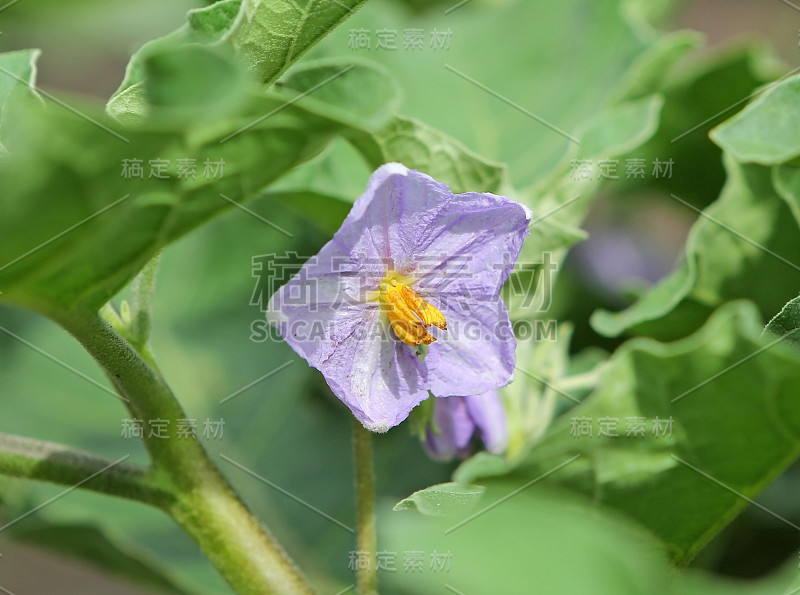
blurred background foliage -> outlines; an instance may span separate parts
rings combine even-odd
[[[404,99],[399,112],[444,132],[491,161],[509,164],[505,189],[546,213],[576,195],[584,197],[548,223],[545,234],[532,236],[526,252],[533,263],[545,248],[564,258],[551,308],[535,316],[560,320],[559,344],[521,355],[529,369],[553,381],[602,361],[631,334],[678,340],[698,330],[722,301],[753,297],[747,283],[713,303],[687,297],[679,314],[655,324],[594,330],[588,319],[599,307],[617,312],[675,269],[697,213],[669,198],[671,192],[701,210],[716,200],[726,180],[721,149],[707,138],[709,128],[735,113],[735,108],[677,142],[672,139],[742,99],[788,70],[759,40],[715,47],[739,32],[769,37],[788,64],[794,64],[797,13],[782,3],[587,1],[545,3],[520,0],[473,0],[454,10],[452,0],[372,0],[311,51],[307,58],[366,58],[382,63],[398,81]],[[221,460],[223,453],[348,526],[354,522],[349,413],[331,398],[322,380],[283,343],[250,341],[252,323],[262,315],[250,302],[254,286],[250,259],[263,253],[315,254],[363,188],[371,169],[351,145],[339,138],[319,157],[283,178],[272,191],[314,190],[337,196],[314,219],[291,195],[258,197],[247,206],[294,235],[290,238],[241,210],[232,209],[170,246],[163,254],[156,301],[153,346],[161,367],[192,419],[225,420],[224,438],[204,443],[256,514],[265,520],[321,591],[335,593],[353,583],[347,560],[354,544],[351,533]],[[468,535],[440,545],[453,550],[453,571],[448,576],[383,574],[395,592],[431,592],[447,583],[466,592],[515,592],[514,568],[534,562],[545,592],[642,592],[672,572],[647,533],[617,514],[601,512],[536,491],[500,509],[495,521],[471,525]],[[139,583],[144,592],[226,593],[227,588],[185,535],[159,512],[128,502],[76,491],[8,530],[0,548],[0,585],[18,592],[89,592],[86,578],[71,591],[57,576],[49,586],[13,557],[24,559],[22,543],[55,550]],[[102,383],[102,373],[67,334],[42,317],[0,305],[0,324],[9,331],[0,335],[1,431],[39,437],[117,457],[147,460],[138,441],[121,437],[124,413],[115,398],[43,356],[32,345]],[[117,89],[130,54],[145,42],[180,26],[193,2],[21,1],[0,12],[0,51],[41,47],[38,84],[60,96],[101,104]],[[794,577],[800,532],[751,506],[701,550],[692,566],[735,577],[754,578],[785,567],[752,592],[781,592]],[[430,462],[405,426],[376,439],[379,492],[384,501],[382,547],[398,552],[436,543],[432,527],[388,508],[415,490],[449,480],[456,466]],[[719,348],[720,360],[758,348],[755,329],[799,291],[791,279],[784,289],[765,292],[754,307],[736,306],[719,314],[701,333],[709,342],[720,321],[737,318]],[[617,158],[674,159],[674,177],[604,183],[569,180],[571,158]],[[772,464],[769,471],[779,475],[757,502],[799,526],[798,469]],[[2,519],[11,519],[62,491],[58,487],[1,479]],[[490,486],[497,498],[546,469],[545,463],[579,447],[544,441],[541,452]],[[648,356],[628,347],[613,360],[615,373],[598,392],[609,395],[615,382],[666,384],[665,395],[678,394],[681,379],[624,377],[627,361]],[[352,49],[353,30],[397,30],[399,50],[365,49]],[[733,584],[690,573],[674,592],[729,592]],[[509,390],[542,395],[557,413],[569,406],[522,374]],[[524,109],[583,139],[578,154],[566,138],[526,115]],[[403,51],[403,30],[423,29],[424,50]],[[447,51],[429,47],[432,30],[452,31]],[[716,411],[709,404],[694,431],[713,431]],[[486,477],[478,462],[458,470],[464,480]],[[473,546],[502,539],[507,543],[492,556]],[[579,491],[591,491],[577,469],[567,483]],[[709,33],[711,48],[695,33],[660,33],[687,27]],[[522,106],[522,111],[484,91],[468,77]],[[736,418],[733,439],[747,441],[746,425]],[[663,538],[687,545],[685,536],[665,536],[673,519],[666,517]],[[241,390],[285,362],[293,362],[279,373]],[[486,565],[496,569],[487,585],[476,572]],[[719,515],[731,514],[737,504],[722,502]],[[786,366],[790,356],[778,354],[774,366]],[[797,380],[789,370],[781,379],[790,387]]]

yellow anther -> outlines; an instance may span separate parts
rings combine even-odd
[[[392,280],[381,284],[381,297],[387,307],[387,315],[392,328],[399,339],[408,344],[415,347],[421,344],[429,345],[436,340],[425,328],[433,325],[446,330],[446,322],[442,313],[422,298],[408,285]]]
[[[389,312],[389,319],[393,330],[400,340],[409,345],[416,347],[422,344],[428,345],[436,340],[431,334],[426,331],[419,321],[411,322],[398,318]]]
[[[432,325],[446,331],[446,321],[444,315],[435,307],[419,296],[411,287],[398,283],[397,287],[403,299],[409,307],[420,319],[426,328]]]

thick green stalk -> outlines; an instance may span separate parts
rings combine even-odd
[[[26,479],[46,481],[71,487],[75,486],[110,495],[126,498],[164,508],[171,505],[173,498],[168,485],[162,485],[157,477],[146,468],[128,463],[121,459],[114,461],[63,445],[8,434],[0,433],[0,475]]]
[[[186,416],[182,408],[157,370],[96,312],[73,312],[57,321],[75,337],[98,362],[126,399],[131,413],[143,422],[145,445],[150,455],[155,473],[169,481],[174,499],[164,508],[192,537],[234,590],[241,594],[288,593],[310,593],[310,587],[278,544],[250,513],[212,462],[197,439],[150,436],[151,420],[166,420],[167,427],[174,429]]]
[[[357,592],[361,595],[372,595],[377,593],[377,563],[376,559],[377,543],[375,499],[375,479],[373,467],[372,442],[372,437],[370,432],[364,428],[358,420],[353,419],[353,441],[357,518],[357,550],[360,556],[368,556],[369,563],[363,567],[359,564],[357,578]]]

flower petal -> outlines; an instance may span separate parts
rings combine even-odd
[[[349,335],[342,338],[337,348],[325,360],[313,365],[321,371],[334,394],[346,404],[367,429],[376,432],[384,432],[406,419],[412,409],[428,396],[425,368],[415,355],[414,350],[393,337],[378,309],[370,309],[368,318],[362,318]]]
[[[513,269],[519,255],[530,224],[530,212],[521,205],[505,197],[488,194],[467,193],[453,196],[447,206],[418,238],[418,250],[424,257],[417,256],[419,263],[415,271],[418,281],[415,286],[422,296],[467,296],[480,297],[497,295]]]
[[[433,331],[437,339],[429,348],[425,359],[428,369],[430,390],[437,396],[460,395],[464,396],[478,395],[508,384],[513,378],[516,359],[515,353],[516,341],[506,308],[500,296],[482,300],[451,299],[440,307],[447,321],[447,331]]]
[[[509,436],[507,418],[507,414],[500,394],[494,390],[482,395],[465,397],[466,406],[471,418],[477,427],[487,451],[496,454],[503,453],[508,445]]]
[[[387,266],[393,266],[392,253],[396,243],[396,230],[402,224],[397,220],[401,213],[396,209],[402,201],[399,193],[405,178],[415,172],[398,163],[388,163],[377,169],[370,178],[365,192],[354,203],[353,207],[332,241],[340,253],[351,255],[366,265],[382,267],[384,273]]]
[[[379,281],[362,276],[331,273],[328,268],[317,260],[312,259],[303,266],[300,272],[274,294],[268,304],[267,319],[277,326],[285,339],[295,351],[315,367],[328,358],[342,343],[345,338],[353,332],[354,328],[371,318],[371,311],[378,308],[377,304],[367,302],[363,300],[364,289]]]
[[[365,255],[370,243],[373,252],[381,255],[396,272],[414,275],[424,286],[435,289],[461,270],[464,281],[477,280],[486,292],[497,293],[513,267],[528,229],[531,213],[522,205],[508,198],[488,193],[452,194],[447,186],[422,173],[391,162],[379,168],[370,179],[366,192],[356,201],[350,214],[334,239],[344,252],[358,246]],[[476,280],[474,272],[480,272]]]
[[[403,176],[388,176],[380,188],[380,194],[391,194],[394,201],[387,201],[391,209],[385,216],[393,221],[393,227],[387,241],[392,258],[399,270],[414,273],[420,288],[438,290],[442,284],[451,285],[454,279],[461,279],[465,284],[483,288],[482,293],[497,293],[509,275],[519,254],[530,223],[531,213],[526,207],[508,198],[488,193],[452,194],[447,186],[422,173],[411,170]]]

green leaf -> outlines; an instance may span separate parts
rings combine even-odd
[[[403,113],[448,134],[492,161],[508,164],[512,185],[522,189],[541,183],[559,166],[574,143],[548,126],[553,126],[570,136],[621,100],[620,84],[630,87],[629,73],[637,57],[657,43],[656,36],[643,37],[621,12],[619,0],[573,0],[541,6],[530,2],[514,0],[502,3],[473,3],[467,11],[457,10],[447,15],[446,24],[437,10],[423,15],[410,15],[395,7],[365,5],[346,26],[337,30],[319,48],[333,54],[340,53],[349,45],[349,29],[362,28],[372,31],[389,27],[401,32],[406,28],[422,28],[427,32],[452,29],[452,44],[447,52],[426,48],[425,52],[402,51],[402,33],[398,38],[400,51],[373,51],[369,55],[382,61],[399,80],[406,96]],[[504,53],[502,63],[477,40],[506,40],[515,50]],[[683,54],[677,51],[665,54],[658,65],[663,73]],[[536,22],[537,35],[530,35],[530,24]],[[649,95],[661,91],[650,87],[644,94]],[[575,31],[573,36],[563,36],[565,30]]]
[[[109,102],[109,112],[114,114],[117,110],[116,104],[121,101],[131,102],[130,95],[139,96],[140,84],[147,78],[144,62],[150,54],[196,44],[212,46],[235,53],[243,64],[263,83],[272,83],[305,52],[357,9],[366,0],[345,0],[334,2],[318,0],[223,0],[206,7],[191,10],[187,16],[187,23],[175,31],[161,38],[148,42],[133,55],[127,68],[125,79]]]
[[[332,195],[325,195],[310,191],[289,191],[285,192],[269,192],[264,194],[261,199],[280,206],[295,213],[302,218],[311,222],[327,235],[332,236],[340,227],[352,207],[352,202]]]
[[[190,29],[197,39],[201,39],[207,43],[220,42],[240,11],[242,0],[224,0],[210,4],[209,7],[193,9],[187,15],[187,19]]]
[[[357,132],[349,137],[354,146],[360,151],[373,169],[384,163],[395,161],[428,174],[438,180],[448,184],[454,193],[475,192],[492,192],[498,190],[504,175],[504,166],[489,161],[479,156],[445,134],[412,118],[397,116],[385,127],[375,133]]]
[[[4,138],[4,121],[6,113],[6,105],[14,92],[20,89],[25,89],[31,94],[38,96],[35,87],[37,69],[36,63],[40,54],[40,50],[19,50],[21,51],[5,52],[0,54],[0,147],[4,148],[2,142]],[[2,156],[2,150],[0,150],[0,156]]]
[[[388,71],[378,63],[360,60],[325,59],[305,62],[290,71],[278,84],[281,89],[297,91],[295,95],[286,94],[292,100],[303,99],[303,109],[346,123],[359,130],[376,130],[384,126],[400,103],[400,89]]]
[[[659,94],[617,105],[587,125],[580,137],[581,141],[577,155],[577,159],[607,158],[627,153],[648,140],[657,131],[663,99]]]
[[[796,75],[768,86],[742,111],[710,132],[712,139],[741,162],[751,162],[767,165],[780,164],[800,156],[800,120],[797,116],[797,105],[800,98],[800,75]]]
[[[480,514],[461,520],[441,519],[384,512],[378,522],[384,530],[386,553],[397,553],[394,570],[379,571],[379,580],[388,587],[387,592],[410,593],[590,593],[598,595],[617,595],[621,593],[646,593],[656,595],[721,595],[733,593],[744,595],[788,594],[800,586],[795,560],[789,560],[777,571],[756,580],[736,581],[716,574],[690,569],[679,573],[669,566],[658,543],[643,529],[617,513],[570,494],[530,487],[515,495],[508,484],[498,484],[489,489],[481,502],[484,506]],[[413,554],[421,555],[422,568],[412,566]]]
[[[559,320],[554,340],[545,341],[534,335],[518,342],[515,381],[501,390],[508,415],[509,442],[504,456],[510,460],[514,460],[528,452],[531,445],[541,439],[557,412],[575,404],[573,400],[585,396],[575,391],[566,392],[557,387],[568,374],[569,358],[568,354],[573,327],[568,323]],[[486,464],[493,466],[497,464],[496,457],[487,453],[481,453]]]
[[[678,0],[623,0],[620,4],[620,9],[623,14],[640,33],[643,36],[653,36],[657,34],[655,28],[665,20],[673,11],[674,7],[678,4]]]
[[[600,333],[607,336],[616,336],[626,331],[649,335],[665,339],[684,336],[695,329],[714,308],[727,301],[739,298],[753,299],[766,319],[797,293],[797,285],[800,280],[800,265],[796,264],[798,224],[787,205],[773,188],[770,170],[754,165],[741,165],[728,158],[725,163],[729,177],[719,199],[703,212],[692,227],[686,246],[686,260],[669,276],[627,309],[616,313],[597,311],[591,317],[592,326]]]
[[[389,585],[387,591],[402,593],[525,593],[534,591],[544,593],[596,593],[605,594],[659,592],[655,587],[668,581],[671,573],[657,542],[632,523],[601,508],[588,506],[574,495],[551,493],[533,488],[511,495],[513,485],[493,485],[481,500],[482,508],[472,515],[443,519],[397,513],[386,513],[379,519],[385,549],[403,554],[398,560],[398,571],[381,573],[380,580]],[[411,552],[422,552],[423,566],[421,571],[402,571]],[[570,571],[570,563],[580,561],[580,572]]]
[[[247,80],[240,69],[236,67],[226,55],[206,48],[189,46],[172,51],[166,51],[149,56],[145,61],[145,76],[144,89],[151,105],[158,110],[170,109],[169,116],[186,119],[209,117],[213,115],[218,118],[230,112],[242,103],[241,99],[248,87]]]
[[[36,63],[41,52],[37,49],[0,53],[0,74],[4,75],[0,77],[0,110],[5,105],[14,89],[21,85],[27,87],[30,92],[36,94],[35,87],[37,68]]]
[[[150,555],[133,546],[114,539],[98,527],[86,524],[56,524],[39,520],[10,530],[8,536],[17,541],[48,549],[63,555],[78,558],[108,573],[135,585],[159,592],[182,595],[192,593],[190,589],[180,584],[162,564]]]
[[[245,2],[230,30],[225,33],[224,41],[231,44],[264,83],[272,82],[304,53],[360,7],[367,0],[344,0],[333,2],[326,0],[252,0]]]
[[[796,220],[800,221],[800,167],[795,163],[787,163],[772,168],[773,178],[773,184],[778,193],[786,202],[791,212]]]
[[[786,337],[787,342],[800,346],[800,334],[796,334],[800,327],[800,295],[786,304],[782,310],[771,320],[766,327],[766,331],[774,334],[780,337]]]
[[[660,73],[663,78],[661,89],[655,89],[665,97],[659,129],[650,141],[630,153],[629,157],[644,158],[648,164],[657,159],[663,162],[672,159],[675,165],[671,177],[648,178],[637,183],[632,180],[625,186],[629,194],[673,193],[703,209],[718,197],[726,177],[720,148],[708,138],[708,130],[734,113],[737,106],[756,89],[784,72],[770,51],[761,44],[748,43],[731,46],[722,51],[694,53],[674,66],[655,64],[649,74]]]
[[[574,159],[612,159],[636,148],[651,138],[658,128],[663,98],[657,94],[613,105],[589,122],[579,135],[581,144],[565,158],[557,169],[540,186],[524,192],[521,199],[532,208],[534,214],[530,237],[525,241],[520,262],[539,262],[545,253],[552,252],[557,263],[566,255],[566,249],[586,238],[588,234],[579,227],[591,206],[594,196],[603,181],[596,178],[590,181],[573,179],[570,173]]]
[[[487,468],[485,461],[467,461],[455,472],[455,481],[487,483],[486,473],[511,477],[521,485],[548,472],[577,455],[581,455],[544,480],[573,488],[634,518],[666,543],[674,560],[684,564],[766,486],[800,456],[800,403],[796,398],[800,375],[800,354],[763,335],[758,313],[750,302],[734,302],[718,310],[697,333],[681,341],[665,344],[641,338],[624,344],[603,367],[596,390],[579,405],[556,421],[520,464],[508,463]],[[629,432],[639,418],[644,421],[644,435]],[[593,433],[586,436],[575,430],[584,419]],[[612,430],[600,433],[603,418]],[[658,418],[662,432],[655,433]]]
[[[146,87],[157,101],[147,119],[131,129],[114,124],[98,125],[104,118],[89,108],[79,110],[95,124],[71,112],[28,106],[17,116],[9,132],[16,144],[11,156],[0,163],[0,201],[5,215],[0,222],[0,273],[1,299],[51,315],[61,314],[77,306],[98,308],[128,282],[159,249],[238,202],[254,196],[296,166],[318,154],[336,136],[356,126],[370,127],[381,119],[389,93],[377,93],[371,105],[360,87],[366,77],[375,88],[394,91],[393,83],[379,70],[359,65],[326,84],[326,95],[316,98],[307,110],[307,100],[289,89],[249,92],[244,88],[234,100],[213,96],[206,105],[198,97],[187,99],[194,104],[173,119],[168,132],[160,130],[181,99],[175,91],[174,69],[163,65],[220,59],[217,51],[199,46],[150,54],[143,65],[149,73]],[[124,161],[139,158],[145,170],[141,179],[122,176]],[[227,112],[196,122],[182,120],[184,114],[214,113],[213,107],[229,101]],[[164,179],[147,175],[151,160],[167,160]],[[179,161],[191,159],[196,166],[195,177],[180,174]],[[206,162],[225,164],[218,177],[204,172]],[[223,60],[219,73],[228,81]],[[334,98],[337,103],[326,106],[325,97]]]
[[[676,62],[683,57],[691,50],[702,45],[703,38],[700,33],[693,31],[676,31],[662,35],[653,45],[644,50],[634,61],[630,69],[625,76],[617,91],[617,96],[623,99],[636,99],[662,91],[667,84],[667,78]]]
[[[414,510],[429,516],[451,516],[473,508],[480,499],[485,490],[483,486],[470,485],[450,482],[432,486],[414,493],[400,501],[392,509],[396,511],[409,510]]]
[[[528,259],[541,260],[542,253],[559,251],[572,246],[588,238],[588,232],[577,227],[557,221],[555,217],[548,217],[541,221],[537,221],[536,217],[540,211],[545,215],[550,210],[540,209],[534,212],[534,222],[530,229],[531,236],[527,239],[524,247],[523,258]]]
[[[140,68],[144,76],[143,81],[129,87],[112,98],[107,105],[107,112],[119,121],[128,124],[137,124],[149,119],[151,127],[156,124],[165,129],[183,128],[190,124],[223,118],[242,106],[252,83],[230,54],[218,49],[199,46],[164,47],[159,52],[153,51],[142,59]]]

